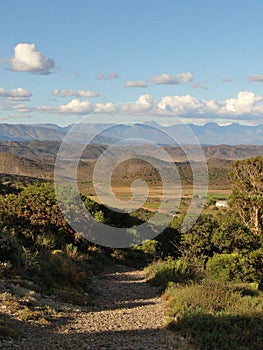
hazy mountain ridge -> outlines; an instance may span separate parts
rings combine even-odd
[[[37,125],[19,124],[0,124],[0,141],[28,141],[32,140],[43,141],[62,141],[72,126],[65,127],[61,127],[55,124],[41,124]],[[116,140],[106,136],[101,135],[97,135],[98,132],[94,133],[91,128],[89,133],[85,128],[83,133],[83,127],[81,128],[75,128],[73,133],[72,131],[67,140],[68,142],[77,143],[85,143],[89,141],[94,144],[110,144],[116,142]]]
[[[216,123],[208,123],[202,126],[193,124],[177,124],[169,126],[162,126],[155,122],[149,122],[142,124],[137,123],[132,125],[116,124],[111,123],[103,124],[97,123],[69,125],[65,127],[61,127],[55,124],[37,124],[33,125],[23,124],[0,124],[0,140],[7,141],[28,141],[32,140],[45,141],[62,141],[69,130],[71,130],[68,142],[85,143],[94,137],[96,138],[90,142],[96,144],[111,144],[121,139],[136,138],[150,140],[155,143],[166,145],[175,144],[178,140],[182,141],[182,134],[185,134],[185,138],[182,143],[189,144],[193,143],[193,136],[196,136],[200,143],[204,145],[219,145],[223,144],[234,145],[263,145],[263,125],[252,126],[248,126],[235,123],[225,126],[221,126]]]

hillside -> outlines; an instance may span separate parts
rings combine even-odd
[[[219,145],[217,146],[203,146],[203,149],[205,154],[207,158],[217,158],[234,160],[241,159],[245,159],[250,157],[254,157],[259,155],[263,155],[263,146],[261,145]]]
[[[36,160],[42,159],[43,160],[49,160],[54,162],[57,156],[61,143],[60,141],[44,141],[33,140],[29,141],[0,141],[0,152],[3,152],[15,155],[24,157],[29,159]],[[102,145],[90,145],[83,151],[82,159],[97,159],[100,154],[105,150],[106,146]],[[67,151],[66,157],[70,159],[75,158],[76,151],[80,147],[76,144],[72,143]]]
[[[45,177],[49,178],[53,178],[53,168],[60,145],[59,141],[0,141],[0,172],[10,174],[23,175],[41,178]],[[232,146],[222,145],[220,146],[205,146],[204,151],[208,161],[210,185],[224,185],[229,186],[227,175],[231,160],[245,158],[263,153],[263,146]],[[161,168],[167,168],[171,167],[171,163],[160,157],[158,151],[150,152],[152,151],[149,147],[149,152],[152,156],[145,157],[145,160],[135,159],[131,152],[130,159],[122,163],[114,170],[112,179],[114,183],[128,183],[137,178],[141,178],[152,184],[160,184],[160,177],[156,169],[150,163],[157,164]],[[93,170],[95,161],[108,146],[102,145],[89,145],[84,151],[82,155],[78,170],[80,181],[92,182]],[[192,180],[192,174],[190,166],[182,149],[178,147],[164,147],[178,168],[183,184],[190,184]],[[65,156],[69,161],[66,166],[69,175],[71,169],[70,160],[75,158],[78,145],[71,144]]]
[[[51,177],[53,172],[53,167],[47,163],[42,161],[36,161],[26,158],[6,153],[0,151],[0,173],[5,174],[24,175],[22,176],[38,177],[40,178]]]
[[[0,152],[3,152],[35,160],[44,159],[51,159],[55,160],[61,143],[60,141],[46,141],[32,140],[30,141],[0,141]],[[204,153],[207,159],[213,158],[234,160],[237,159],[243,159],[259,155],[263,155],[263,145],[211,145],[209,146],[203,146]],[[102,152],[107,148],[107,144],[91,144],[86,147],[80,159],[97,159]],[[187,161],[186,155],[181,147],[163,146],[164,150],[169,153],[170,157],[176,162]],[[157,148],[153,150],[150,146],[144,145],[143,148],[145,153],[149,148],[149,153],[155,158],[167,161],[167,158],[164,159]],[[68,148],[66,156],[70,159],[75,157],[79,146],[75,143],[71,143]],[[141,146],[137,146],[139,151]]]

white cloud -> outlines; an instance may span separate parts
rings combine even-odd
[[[174,84],[178,84],[178,82],[175,78],[170,75],[166,73],[163,73],[163,74],[153,77],[150,80],[152,84],[158,84],[156,85],[166,84],[170,85]]]
[[[55,107],[44,106],[33,109],[29,109],[22,105],[17,105],[12,108],[19,113],[36,111],[40,112],[61,115],[69,114],[81,115],[95,112],[99,116],[105,114],[111,114],[115,116],[124,116],[131,117],[136,116],[151,117],[167,117],[171,118],[177,116],[188,121],[191,120],[202,123],[205,121],[220,121],[231,122],[235,120],[250,123],[262,122],[263,108],[263,96],[258,95],[250,91],[240,91],[236,97],[230,98],[223,100],[202,100],[188,94],[181,96],[164,96],[159,100],[155,99],[152,95],[146,94],[140,96],[135,103],[114,104],[111,102],[91,104],[90,102],[77,99],[73,99],[67,104]]]
[[[65,105],[61,105],[57,107],[43,106],[38,107],[33,109],[34,111],[39,112],[51,114],[55,114],[62,115],[70,114],[75,115],[73,114],[80,115],[89,113],[93,111],[93,107],[89,101],[82,101],[78,99],[73,99]]]
[[[247,79],[248,81],[253,82],[258,82],[263,83],[263,75],[261,74],[253,74],[247,77]]]
[[[72,90],[61,90],[55,89],[52,93],[53,95],[63,97],[71,97],[75,95],[75,92]]]
[[[40,52],[36,47],[34,43],[31,44],[27,43],[18,43],[14,48],[14,54],[12,58],[8,61],[11,65],[13,71],[29,72],[37,74],[50,74],[52,69],[55,67],[55,63],[53,59],[47,57]]]
[[[96,92],[87,90],[81,90],[75,91],[71,89],[69,90],[57,90],[57,89],[52,92],[53,95],[63,97],[72,97],[74,96],[79,97],[83,97],[85,98],[96,97],[100,95]]]
[[[107,80],[118,79],[119,77],[117,73],[115,72],[111,72],[105,75],[100,73],[97,75],[97,79],[102,80]]]
[[[136,114],[143,114],[147,112],[147,113],[152,114],[156,113],[156,109],[157,101],[154,97],[148,94],[146,94],[140,96],[135,103],[130,103],[119,105],[119,112],[123,113]]]
[[[103,113],[101,112],[105,113],[109,113],[110,114],[116,112],[116,105],[112,104],[114,103],[108,102],[110,103],[104,103],[106,104],[100,103],[96,103],[94,107],[94,111],[96,112]]]
[[[158,104],[159,109],[160,108],[176,114],[177,115],[182,116],[190,114],[200,114],[203,106],[203,102],[194,97],[190,95],[185,95],[183,96],[164,96]]]
[[[185,72],[183,73],[178,74],[174,77],[179,81],[180,84],[186,84],[193,81],[193,76],[191,72]]]
[[[158,105],[159,107],[176,114],[180,116],[201,116],[205,115],[212,118],[220,116],[220,117],[225,116],[227,117],[232,116],[261,116],[263,113],[263,96],[256,95],[255,93],[248,91],[242,91],[238,93],[237,98],[231,98],[224,101],[210,100],[206,101],[204,100],[200,100],[190,95],[180,96],[164,96],[161,100]]]
[[[23,88],[19,88],[8,91],[2,88],[0,88],[0,97],[6,100],[13,101],[22,101],[29,100],[29,99],[32,95],[32,93],[27,90]]]
[[[145,95],[142,95],[138,98],[137,103],[143,104],[156,105],[157,101],[154,97],[148,94],[143,94]]]
[[[143,80],[139,80],[137,81],[129,81],[125,83],[125,87],[139,87],[143,88],[147,87],[147,83]]]
[[[242,115],[247,114],[252,114],[263,113],[263,106],[258,104],[263,101],[263,97],[249,91],[242,91],[240,92],[239,92],[236,98],[227,99],[225,102],[224,107],[222,111],[226,114]]]
[[[96,97],[100,95],[96,92],[91,91],[87,90],[78,90],[76,94],[77,97],[84,97],[88,98],[91,97]]]
[[[162,74],[151,78],[150,80],[152,84],[158,84],[156,85],[166,84],[171,85],[175,84],[179,85],[182,84],[186,84],[193,81],[193,76],[191,72],[185,72],[183,73],[177,74],[174,76],[168,75],[170,74],[164,73]]]
[[[88,113],[92,111],[92,106],[90,102],[86,101],[81,101],[77,99],[74,99],[69,102],[69,103],[65,105],[60,105],[62,106],[58,107],[57,112],[59,112],[63,114],[71,114],[69,113],[78,114],[83,114]]]

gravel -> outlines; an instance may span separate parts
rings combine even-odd
[[[21,336],[0,342],[0,348],[5,349],[48,350],[52,349],[61,350],[71,349],[78,350],[134,350],[189,349],[184,338],[177,336],[164,328],[164,302],[159,298],[158,290],[145,282],[142,271],[118,265],[107,268],[101,275],[94,277],[95,296],[92,306],[87,307],[53,303],[55,308],[61,312],[50,325],[44,325],[16,320],[18,321]],[[43,299],[38,301],[43,303]]]

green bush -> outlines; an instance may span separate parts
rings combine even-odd
[[[176,287],[172,285],[167,289],[165,295],[169,300],[169,307],[172,311],[174,315],[180,316],[192,314],[192,313],[207,312],[212,314],[217,312],[221,312],[228,309],[234,308],[241,296],[237,293],[233,293],[232,289],[226,285],[218,282],[204,281],[201,283],[192,283],[185,286],[181,285],[181,286],[176,285]]]
[[[156,240],[144,240],[141,245],[137,245],[132,248],[135,250],[141,251],[147,255],[152,257],[156,256],[157,249],[158,243]]]
[[[253,251],[246,255],[244,264],[243,266],[244,280],[250,282],[255,282],[259,283],[263,282],[263,248],[261,248]]]
[[[218,219],[210,215],[201,215],[198,219],[195,225],[187,232],[182,236],[182,244],[181,248],[184,255],[191,261],[197,261],[202,262],[204,269],[207,258],[214,256],[212,255],[217,252],[217,248],[214,244],[212,238],[216,229],[218,228]]]
[[[180,259],[176,260],[170,257],[166,258],[168,259],[162,260],[158,260],[149,265],[145,270],[145,274],[146,278],[152,285],[159,286],[164,290],[170,282],[184,283],[195,277],[192,267],[188,265],[185,261],[181,260]]]
[[[239,219],[231,213],[228,213],[224,215],[218,215],[217,219],[219,223],[219,227],[215,230],[212,239],[212,241],[217,250],[218,253],[247,253],[259,248],[261,247],[260,237],[256,235],[249,231]]]
[[[168,301],[166,314],[170,328],[175,329],[176,333],[188,339],[189,342],[193,344],[195,349],[206,350],[216,349],[225,350],[235,350],[248,349],[253,350],[262,348],[263,338],[262,330],[263,324],[263,294],[250,289],[249,285],[237,288],[234,286],[227,285],[217,282],[206,281],[200,284],[193,284],[185,286],[171,286],[166,291],[165,296]]]
[[[245,282],[255,282],[259,283],[263,277],[263,252],[261,248],[248,254],[241,254],[237,253],[227,254],[216,254],[208,260],[206,267],[206,277],[216,280],[220,280],[224,282],[236,281]]]
[[[0,262],[10,261],[10,262],[16,266],[18,266],[22,263],[23,259],[23,254],[22,249],[17,240],[14,229],[10,229],[6,227],[0,227]]]
[[[72,288],[81,288],[85,289],[90,281],[89,269],[78,269],[78,261],[75,261],[68,256],[67,253],[60,250],[54,250],[52,251],[44,251],[39,255],[40,273],[41,281],[44,286],[48,289],[57,288],[60,286],[62,288],[66,286],[70,286]]]
[[[206,265],[206,276],[214,280],[219,280],[223,282],[236,281],[242,281],[243,274],[242,267],[244,262],[244,258],[240,254],[236,253],[230,254],[216,254],[211,258],[208,261]]]

